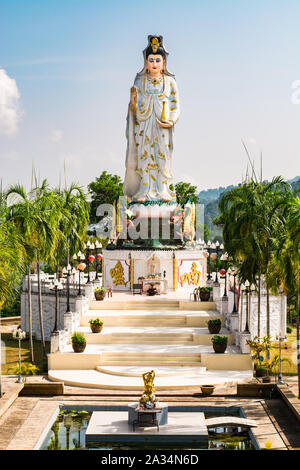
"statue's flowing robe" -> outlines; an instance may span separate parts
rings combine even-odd
[[[165,107],[166,119],[176,123],[179,117],[179,102],[177,86],[174,78],[165,74],[158,83],[145,75],[137,75],[134,85],[137,89],[137,109],[135,114],[128,108],[126,135],[127,139],[126,171],[123,189],[125,194],[133,200],[143,197],[149,201],[159,201],[165,198],[175,200],[175,194],[169,187],[173,180],[171,164],[173,148],[173,128],[163,128],[158,125],[156,118],[161,121],[164,101]]]

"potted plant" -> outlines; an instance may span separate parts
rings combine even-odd
[[[262,365],[258,365],[255,370],[255,375],[257,378],[261,378],[267,376],[268,371],[267,367],[265,367]]]
[[[217,319],[213,320],[209,320],[208,323],[208,329],[211,334],[218,334],[220,332],[221,326],[221,321],[220,319]]]
[[[252,357],[255,362],[254,364],[255,374],[256,377],[264,377],[269,375],[269,369],[267,363],[263,363],[265,357],[261,355],[264,351],[266,353],[271,351],[272,347],[271,340],[270,336],[264,336],[262,339],[256,336],[252,340],[248,340],[247,343],[250,347],[252,353]]]
[[[199,287],[200,300],[203,301],[209,301],[210,296],[212,289],[211,287]]]
[[[204,396],[208,396],[212,394],[214,392],[215,386],[213,385],[201,385],[200,387],[202,392]]]
[[[79,353],[84,351],[86,347],[86,340],[85,336],[81,333],[77,332],[74,332],[71,339],[72,343],[72,346],[75,353]]]
[[[227,343],[228,339],[227,336],[214,335],[211,340],[213,345],[214,351],[217,353],[224,353],[227,347]]]
[[[94,293],[96,300],[102,301],[103,299],[104,301],[106,291],[105,288],[101,287],[103,288],[98,287],[94,289]]]
[[[91,330],[94,333],[100,333],[102,331],[103,325],[103,321],[101,320],[97,317],[96,319],[90,319],[89,322]]]

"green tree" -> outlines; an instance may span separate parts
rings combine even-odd
[[[195,203],[196,205],[198,202],[197,187],[192,185],[191,183],[182,182],[178,182],[175,186],[175,190],[177,203],[181,205],[185,204],[188,200]],[[170,184],[170,189],[174,191],[174,186]]]
[[[6,198],[14,197],[15,199],[12,205],[8,207],[10,220],[14,222],[20,233],[24,233],[28,239],[25,242],[27,249],[34,250],[37,270],[38,286],[38,302],[39,310],[40,328],[44,357],[47,358],[46,353],[43,322],[41,282],[41,261],[47,262],[50,258],[55,250],[58,240],[58,229],[61,218],[61,213],[60,201],[57,195],[51,191],[45,179],[40,186],[38,185],[27,194],[23,187],[17,184],[10,187],[6,194]]]
[[[7,209],[7,213],[6,217],[9,223],[13,226],[15,234],[18,234],[22,241],[22,245],[24,252],[24,263],[27,267],[28,281],[28,295],[27,299],[28,303],[28,315],[29,333],[31,357],[31,361],[34,362],[34,355],[32,333],[32,316],[31,293],[31,287],[30,268],[32,263],[36,256],[35,243],[34,228],[36,225],[36,212],[32,201],[28,196],[23,186],[19,184],[10,187],[5,195],[5,201],[13,200],[11,205]],[[15,272],[14,267],[11,272]]]
[[[123,196],[122,179],[117,175],[112,175],[104,171],[96,180],[92,182],[88,185],[88,189],[90,193],[91,197],[90,223],[94,223],[99,221],[99,219],[96,215],[97,207],[101,204],[113,204],[118,196]]]
[[[286,203],[284,209],[286,222],[279,235],[271,267],[273,284],[275,288],[278,281],[288,296],[293,296],[295,300],[297,343],[297,356],[298,378],[298,396],[300,396],[300,325],[299,302],[300,278],[299,272],[300,268],[300,198],[294,195]]]
[[[291,194],[290,187],[281,177],[276,177],[269,183],[258,182],[252,179],[224,194],[221,198],[219,204],[220,215],[214,222],[222,227],[225,249],[239,266],[240,279],[243,283],[247,279],[258,286],[258,336],[260,336],[260,285],[261,275],[264,275],[266,281],[267,301],[267,335],[270,336],[270,289],[272,285],[271,264],[278,238],[284,228],[285,220],[284,207]]]
[[[82,188],[73,182],[70,186],[63,189],[58,188],[53,191],[58,196],[61,212],[61,216],[58,225],[58,230],[57,247],[50,261],[50,266],[54,269],[58,270],[59,265],[63,263],[69,264],[70,256],[76,253],[82,248],[82,244],[86,236],[86,232],[89,219],[90,204],[87,200],[87,195]]]

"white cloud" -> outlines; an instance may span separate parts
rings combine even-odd
[[[14,150],[13,149],[4,153],[0,153],[0,159],[3,159],[12,161],[16,161],[20,158],[19,157],[18,153]]]
[[[56,143],[62,140],[63,134],[62,130],[58,129],[54,129],[51,134],[51,138],[50,136],[51,141]]]
[[[21,114],[19,107],[19,102],[20,94],[17,86],[16,81],[8,76],[5,70],[0,68],[0,134],[7,135],[12,135],[17,132],[18,121],[19,121]]]

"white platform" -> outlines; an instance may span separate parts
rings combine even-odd
[[[168,424],[162,425],[158,431],[156,427],[138,427],[133,431],[132,425],[128,424],[128,412],[117,411],[113,412],[93,412],[85,436],[87,445],[92,447],[92,443],[101,442],[119,442],[128,444],[141,443],[163,444],[168,442],[187,443],[208,442],[208,433],[203,412],[171,412],[168,416]]]
[[[93,388],[119,390],[144,390],[144,385],[142,377],[134,377],[120,376],[102,373],[96,370],[48,370],[48,376],[51,380],[58,381],[63,381],[65,385]],[[253,376],[253,370],[238,371],[236,370],[210,370],[200,373],[196,370],[190,370],[184,377],[179,374],[175,376],[156,377],[154,383],[157,390],[185,390],[188,388],[196,388],[204,384],[218,384],[242,382],[250,380]],[[143,371],[148,371],[148,368]]]

